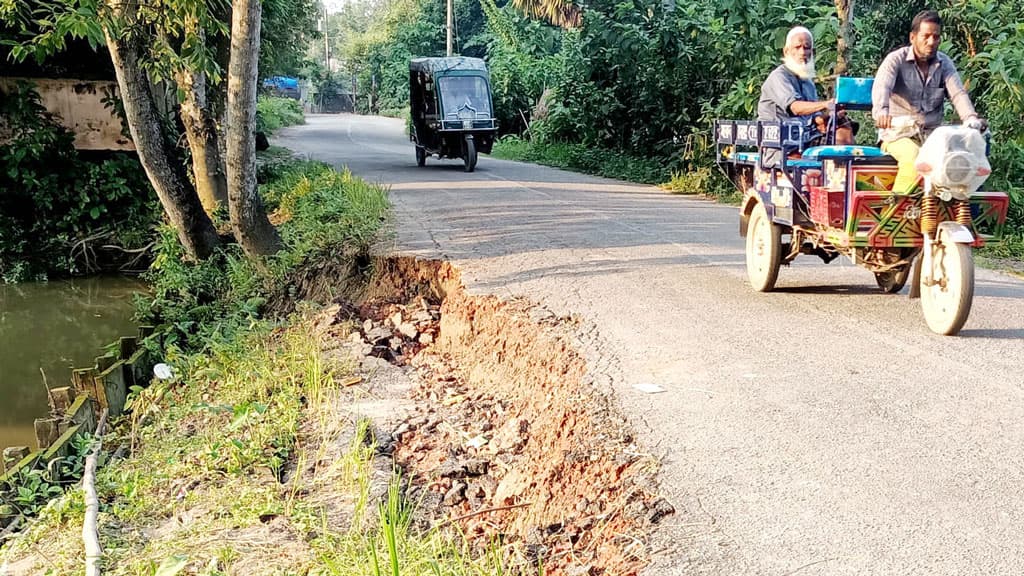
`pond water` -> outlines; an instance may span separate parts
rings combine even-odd
[[[70,385],[71,369],[92,366],[96,357],[103,354],[103,348],[122,336],[135,336],[138,328],[132,319],[134,311],[133,294],[145,290],[145,284],[134,279],[121,277],[95,277],[70,281],[0,285],[0,447],[24,445],[36,449],[32,422],[48,413],[46,385],[52,388]]]

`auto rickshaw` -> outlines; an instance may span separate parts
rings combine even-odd
[[[944,126],[935,130],[924,142],[916,164],[923,177],[917,190],[906,192],[891,189],[898,169],[894,159],[875,146],[834,146],[834,121],[820,143],[801,121],[718,120],[715,127],[718,164],[744,194],[740,212],[740,234],[746,238],[746,260],[749,279],[754,290],[765,292],[773,290],[781,267],[803,253],[817,256],[827,263],[842,255],[874,273],[878,287],[885,293],[898,293],[910,279],[910,298],[920,298],[928,328],[942,335],[956,335],[967,320],[974,295],[974,266],[972,249],[1001,239],[1010,202],[1007,193],[980,189],[990,171],[982,126]],[[838,77],[831,119],[836,117],[835,105],[848,110],[870,110],[872,78]]]
[[[448,57],[444,58],[417,58],[409,62],[411,124],[410,139],[414,142],[417,166],[425,166],[427,156],[435,155],[439,158],[462,158],[466,172],[474,172],[479,152],[490,153],[497,130],[497,124],[493,111],[488,69],[482,59],[467,57]]]

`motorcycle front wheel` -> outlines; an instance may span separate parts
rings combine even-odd
[[[939,232],[930,257],[924,259],[920,283],[922,307],[927,324],[933,332],[944,335],[955,335],[960,331],[969,316],[972,305],[975,283],[973,253],[970,245],[953,242],[943,231]]]

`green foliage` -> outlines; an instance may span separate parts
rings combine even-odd
[[[114,153],[96,161],[84,160],[74,149],[72,135],[56,123],[40,104],[38,95],[27,85],[21,85],[17,91],[0,98],[0,117],[5,118],[5,143],[0,146],[0,278],[8,282],[88,271],[74,256],[86,247],[89,238],[102,238],[104,242],[131,249],[144,245],[160,216],[156,198],[137,159],[130,155]]]
[[[481,36],[487,47],[487,63],[490,71],[494,105],[501,132],[519,134],[527,129],[537,104],[547,86],[554,82],[560,62],[557,55],[562,39],[561,30],[523,17],[509,5],[499,8],[493,0],[480,0],[487,20],[487,33]]]
[[[257,109],[256,130],[270,134],[281,128],[305,123],[305,117],[301,102],[291,98],[260,96],[257,103]]]
[[[573,170],[605,177],[657,185],[670,179],[670,172],[663,159],[629,155],[623,152],[607,149],[595,149],[579,144],[530,142],[514,136],[508,136],[496,142],[492,155],[496,157],[520,161],[533,162],[555,167]]]
[[[260,190],[268,208],[277,210],[278,218],[285,220],[277,227],[287,247],[265,263],[256,263],[246,259],[237,245],[229,245],[213,257],[198,263],[188,261],[174,231],[168,227],[162,228],[156,248],[157,256],[147,276],[152,288],[151,296],[140,301],[140,317],[163,328],[165,346],[179,350],[194,350],[246,330],[260,317],[269,297],[280,296],[281,287],[287,284],[291,274],[307,263],[333,261],[339,254],[365,252],[377,233],[389,207],[384,190],[315,161],[277,162]]]
[[[13,490],[7,503],[19,514],[26,516],[35,516],[53,498],[63,493],[63,489],[59,484],[48,481],[45,471],[38,469],[32,469],[19,473],[15,481]]]
[[[263,0],[259,69],[261,77],[268,77],[278,75],[296,75],[302,67],[307,49],[312,41],[318,37],[317,22],[321,12],[319,0]]]

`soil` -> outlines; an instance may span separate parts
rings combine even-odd
[[[379,358],[412,371],[411,410],[390,422],[380,436],[407,480],[408,498],[417,504],[422,527],[454,524],[482,551],[501,541],[510,565],[525,573],[535,573],[539,561],[547,574],[600,575],[636,574],[648,557],[648,536],[658,522],[675,510],[656,494],[657,459],[640,452],[626,423],[607,394],[589,375],[587,365],[574,343],[582,328],[573,318],[560,318],[526,301],[469,295],[462,287],[457,270],[447,263],[404,258],[376,260],[373,282],[359,305],[341,302],[331,310],[335,321],[358,319],[359,328],[343,338],[365,356]]]

